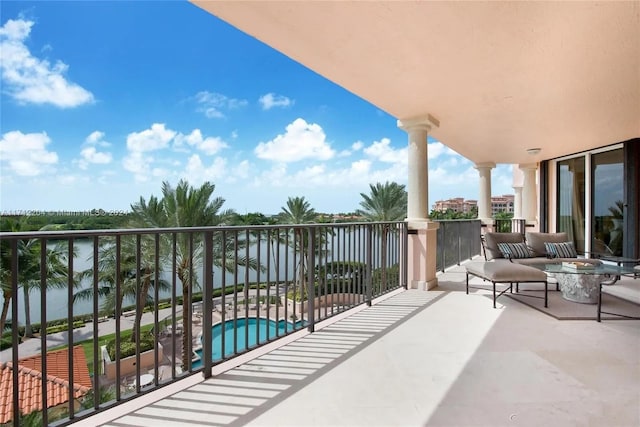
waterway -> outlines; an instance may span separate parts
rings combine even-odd
[[[78,300],[74,303],[70,301],[68,288],[62,289],[50,289],[46,291],[46,316],[48,320],[60,319],[68,317],[69,303],[73,304],[73,316],[93,313],[93,300]],[[344,249],[334,248],[337,253],[343,252],[337,259],[345,259],[344,251],[347,247],[348,259],[360,258],[364,259],[362,252],[365,245],[355,243],[365,241],[362,235],[355,239],[357,232],[348,232],[344,233],[339,239],[334,235],[333,239],[338,239],[339,244]],[[91,241],[80,240],[73,242],[76,253],[73,263],[73,271],[77,273],[91,268],[93,264],[93,247]],[[279,252],[280,259],[279,270],[279,278],[281,282],[286,280],[294,281],[294,262],[296,263],[292,250],[284,245],[280,245]],[[276,265],[274,254],[274,248],[269,246],[265,240],[260,243],[260,261],[264,268],[267,264],[267,258],[270,258],[270,281],[276,281]],[[226,287],[233,283],[244,283],[244,281],[254,282],[258,280],[257,271],[241,269],[237,274],[224,272]],[[38,324],[41,320],[41,297],[40,290],[34,289],[29,296],[31,321]],[[18,314],[18,322],[23,325],[25,320],[24,295],[20,288],[17,296],[19,309]],[[160,277],[171,285],[173,281],[171,273],[171,262],[163,266]],[[214,289],[221,287],[223,275],[221,268],[214,267]],[[258,256],[258,245],[249,246],[248,256],[254,258]],[[197,283],[202,285],[202,266],[194,274]],[[91,281],[86,278],[74,292],[91,286]],[[158,293],[161,299],[172,297],[170,290]],[[176,296],[181,296],[181,283],[176,277]],[[134,305],[134,299],[125,299],[123,306]],[[267,273],[263,270],[260,274],[260,281],[266,281]],[[99,297],[98,305],[101,310],[104,299]],[[332,256],[329,250],[326,260],[331,262]],[[11,319],[11,308],[7,318]],[[377,245],[374,245],[374,251],[377,251]],[[328,248],[333,246],[329,241]],[[348,246],[344,245],[348,238]],[[0,294],[0,303],[3,298]],[[243,253],[238,256],[248,255]]]

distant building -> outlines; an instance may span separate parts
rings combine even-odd
[[[450,210],[454,212],[467,213],[471,212],[472,208],[477,208],[477,200],[466,200],[460,197],[458,198],[452,198],[452,199],[436,201],[432,208],[434,211],[445,212],[448,210]]]
[[[431,208],[435,211],[444,212],[450,210],[454,212],[467,213],[471,212],[472,209],[477,208],[477,200],[466,200],[461,197],[436,201]],[[503,195],[501,196],[491,196],[491,205],[492,215],[501,212],[514,213],[514,203],[515,195]]]
[[[514,213],[514,201],[515,195],[503,195],[501,196],[492,196],[491,200],[492,216],[499,212]]]

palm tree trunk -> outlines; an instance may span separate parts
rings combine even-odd
[[[190,268],[186,268],[186,266],[178,267],[178,276],[182,283],[182,301],[183,299],[182,308],[183,315],[182,322],[182,357],[183,365],[186,369],[191,358],[191,355],[189,351],[189,346],[191,342],[191,334],[189,329],[191,318],[191,304],[189,300],[189,297],[191,285],[189,274]]]
[[[151,285],[151,269],[147,267],[144,270],[144,279],[139,294],[136,295],[136,310],[135,319],[133,327],[133,331],[131,337],[132,342],[139,342],[139,327],[141,324],[141,319],[145,305],[147,296]]]
[[[11,292],[4,292],[3,295],[3,304],[2,313],[0,317],[0,337],[3,334],[6,323],[6,321],[11,300],[12,297]]]
[[[30,311],[29,290],[29,286],[24,285],[23,288],[24,297],[25,315],[25,337],[32,338],[33,336],[31,323],[30,316]]]

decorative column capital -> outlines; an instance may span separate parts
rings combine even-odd
[[[538,165],[535,163],[531,163],[529,164],[518,164],[518,168],[523,171],[528,170],[536,170],[538,169]]]
[[[429,114],[424,116],[420,116],[406,119],[397,120],[397,126],[401,129],[407,132],[414,130],[423,130],[429,132],[432,127],[439,127],[440,122],[435,118]]]
[[[478,170],[481,169],[492,169],[496,167],[496,163],[490,162],[487,162],[483,163],[476,163],[474,166],[474,168]]]

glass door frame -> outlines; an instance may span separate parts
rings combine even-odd
[[[587,253],[591,252],[593,232],[594,213],[593,208],[593,189],[592,162],[591,155],[625,148],[624,144],[621,143],[578,153],[554,159],[549,161],[549,171],[551,172],[549,182],[549,195],[553,197],[552,203],[549,203],[547,212],[550,228],[550,230],[558,231],[559,186],[558,166],[560,162],[578,158],[584,158],[585,178],[584,234],[585,244],[584,250]]]

